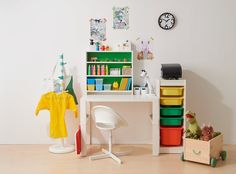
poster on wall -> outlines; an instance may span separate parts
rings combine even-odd
[[[116,29],[128,29],[129,27],[129,7],[125,7],[121,8],[122,7],[113,7],[113,28]]]
[[[91,39],[94,39],[96,41],[105,41],[106,39],[106,19],[104,18],[102,19],[90,19],[90,33]]]
[[[153,37],[152,37],[145,39],[141,38],[137,38],[136,40],[137,44],[136,46],[137,50],[137,59],[140,60],[146,59],[151,60],[154,58],[153,49],[153,44],[154,40]]]

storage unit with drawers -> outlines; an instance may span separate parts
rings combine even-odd
[[[160,149],[160,153],[179,153],[183,152],[183,133],[185,129],[185,119],[184,115],[186,104],[186,80],[159,80],[157,86],[157,92],[160,96]]]

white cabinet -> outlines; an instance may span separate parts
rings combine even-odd
[[[186,110],[186,80],[164,80],[162,79],[158,81],[157,86],[157,92],[159,96],[158,96],[160,100],[160,118],[159,122],[160,128],[160,153],[179,153],[183,152],[183,134],[185,130],[186,124],[185,118],[184,114]]]

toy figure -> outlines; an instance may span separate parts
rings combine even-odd
[[[202,131],[202,136],[201,134],[200,140],[207,141],[211,140],[213,137],[213,135],[214,131],[212,126],[208,125],[209,126],[204,125],[201,131]]]
[[[199,139],[201,135],[201,128],[200,128],[196,119],[196,114],[190,111],[187,111],[185,115],[189,124],[188,129],[186,131],[186,138]]]
[[[212,126],[211,125],[205,126],[207,125],[203,125],[202,130],[201,129],[202,133],[200,139],[200,140],[207,141],[208,141],[212,139],[221,134],[221,132],[214,132],[214,130]]]
[[[113,90],[118,90],[119,89],[119,85],[117,81],[115,81],[112,86],[113,86]]]

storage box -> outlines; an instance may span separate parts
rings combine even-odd
[[[103,85],[101,84],[96,84],[96,91],[102,91],[103,89]]]
[[[160,104],[163,106],[182,106],[183,104],[183,97],[161,97],[160,100]]]
[[[160,90],[161,96],[183,96],[184,87],[160,87]]]
[[[120,75],[120,68],[110,68],[110,75]]]
[[[88,84],[87,86],[87,90],[90,91],[94,91],[95,89],[95,85],[93,84],[94,85]]]
[[[169,117],[169,116],[173,117],[178,116],[176,117],[181,116],[183,115],[183,108],[181,107],[160,107],[160,115],[164,117]]]
[[[183,117],[179,118],[178,117],[174,118],[168,117],[162,117],[161,116],[160,121],[161,126],[181,126],[183,122]]]
[[[196,140],[194,139],[184,138],[184,160],[188,160],[192,161],[206,164],[210,164],[211,158],[216,158],[217,160],[220,156],[222,150],[223,142],[223,134],[219,135],[209,141]]]
[[[95,84],[95,79],[94,79],[90,78],[92,79],[87,79],[87,84]]]
[[[102,85],[103,83],[103,79],[95,79],[96,83],[96,85]]]
[[[166,146],[177,146],[181,145],[182,142],[183,128],[179,127],[160,127],[160,144]]]
[[[131,67],[123,66],[122,71],[122,75],[131,75],[132,73],[132,68]]]
[[[111,90],[111,84],[104,84],[104,90]]]

